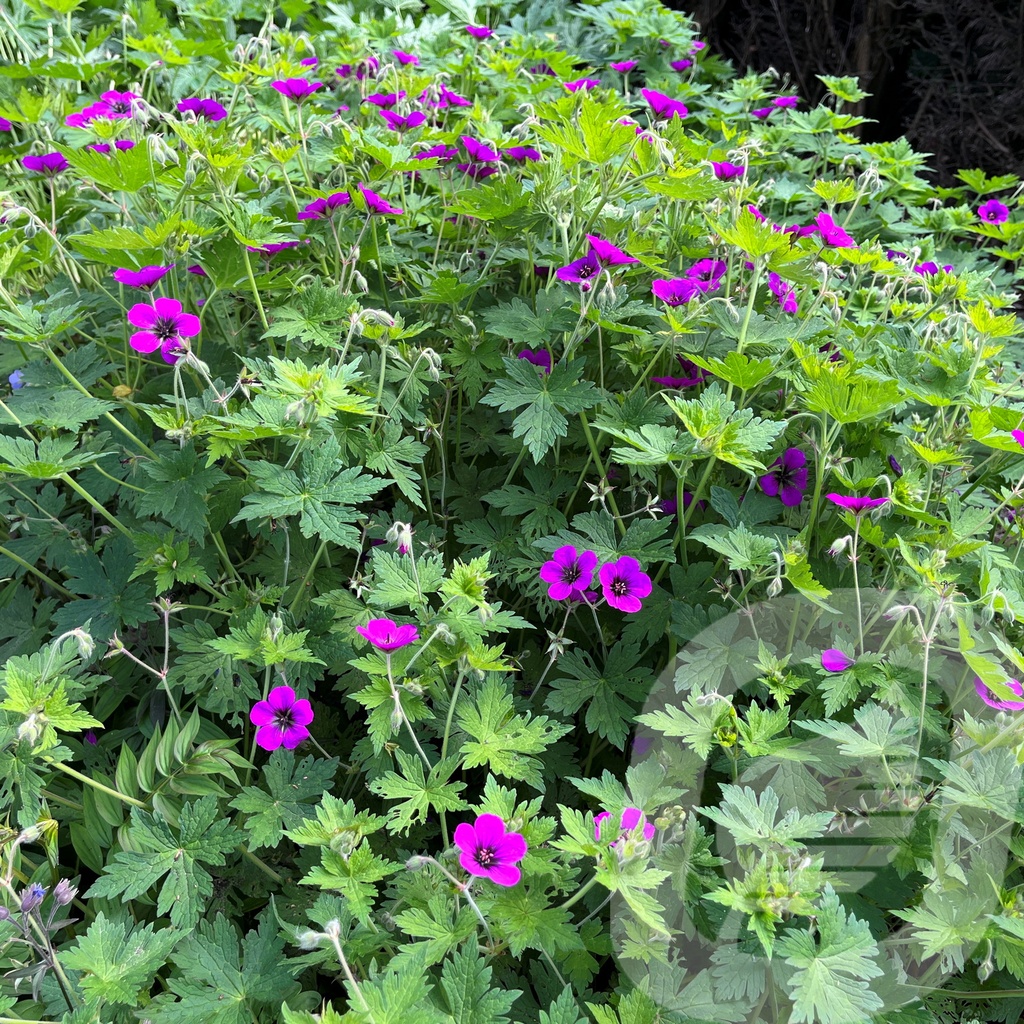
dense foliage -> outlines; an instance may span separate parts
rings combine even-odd
[[[703,44],[693,23],[649,0],[494,5],[371,3],[130,2],[118,13],[81,0],[16,0],[0,17],[0,287],[0,617],[0,1020],[350,1024],[652,1024],[657,1020],[917,1023],[1017,1019],[1024,1008],[1023,587],[1018,566],[1024,461],[1021,324],[1012,311],[1024,253],[1018,179],[963,171],[957,188],[935,189],[908,143],[859,143],[856,81],[826,78],[828,101],[812,110],[768,76],[738,75]]]

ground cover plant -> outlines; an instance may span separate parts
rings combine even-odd
[[[965,170],[956,189],[929,185],[926,158],[904,143],[859,143],[856,81],[827,78],[828,101],[810,110],[783,81],[737,72],[703,46],[697,25],[653,2],[460,4],[130,3],[116,13],[86,0],[18,0],[0,16],[0,503],[0,950],[0,1020],[402,1024],[1016,1021],[1024,1009],[1023,590],[1018,567],[1024,462],[1020,320],[1015,316],[1024,226],[1018,179]]]

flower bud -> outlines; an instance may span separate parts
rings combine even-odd
[[[23,913],[28,913],[36,909],[42,902],[46,894],[46,889],[40,883],[31,883],[27,888],[22,891],[21,898],[21,909]]]
[[[72,903],[78,892],[78,888],[65,879],[61,879],[54,888],[53,893],[53,897],[57,906],[65,906]]]
[[[87,660],[93,653],[95,649],[95,644],[91,635],[81,628],[74,629],[71,635],[75,638],[77,645],[80,657]]]
[[[340,937],[341,931],[340,921],[337,919],[330,919],[324,926],[324,935],[333,940]]]
[[[405,866],[407,870],[413,871],[417,871],[426,865],[427,861],[426,857],[419,855],[415,855],[407,859]]]
[[[318,947],[322,934],[311,929],[307,929],[298,933],[295,937],[298,947],[303,950],[312,950]]]

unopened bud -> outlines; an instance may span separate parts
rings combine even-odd
[[[71,635],[75,638],[80,657],[86,659],[90,657],[95,649],[95,644],[91,635],[81,628],[74,629]]]
[[[782,579],[779,575],[772,579],[767,588],[767,596],[770,598],[778,597],[782,593],[783,587]]]
[[[424,867],[428,861],[426,857],[419,855],[415,855],[407,859],[405,866],[407,870],[413,871],[417,871]]]
[[[307,929],[296,934],[296,942],[300,949],[307,950],[312,950],[318,947],[322,934],[311,929]]]
[[[78,888],[65,879],[61,879],[54,888],[53,893],[53,898],[57,906],[65,906],[72,903],[78,892]]]
[[[32,883],[27,888],[22,891],[21,900],[21,909],[23,913],[28,913],[36,909],[42,902],[46,894],[46,889],[40,883]]]

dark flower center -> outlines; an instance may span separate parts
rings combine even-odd
[[[294,722],[291,708],[276,710],[274,714],[274,727],[283,732],[293,728],[295,724]]]
[[[780,487],[787,487],[792,485],[792,479],[794,471],[794,467],[784,465],[776,468],[775,475],[777,481]]]
[[[125,113],[130,112],[131,108],[130,102],[127,102],[123,100],[118,100],[110,103],[111,110],[116,113]]]
[[[562,574],[562,582],[568,585],[572,585],[578,581],[582,574],[578,563],[574,562],[572,565],[563,567]]]
[[[489,868],[495,865],[497,861],[497,857],[493,848],[489,847],[479,847],[475,854],[475,858],[479,866],[485,868]]]
[[[612,580],[609,588],[613,594],[617,597],[627,596],[629,592],[629,581],[621,577],[617,577]]]
[[[578,277],[585,279],[593,275],[595,268],[590,264],[588,263],[581,266],[578,271]]]
[[[163,341],[176,337],[178,332],[176,318],[159,317],[153,327],[153,332]]]

